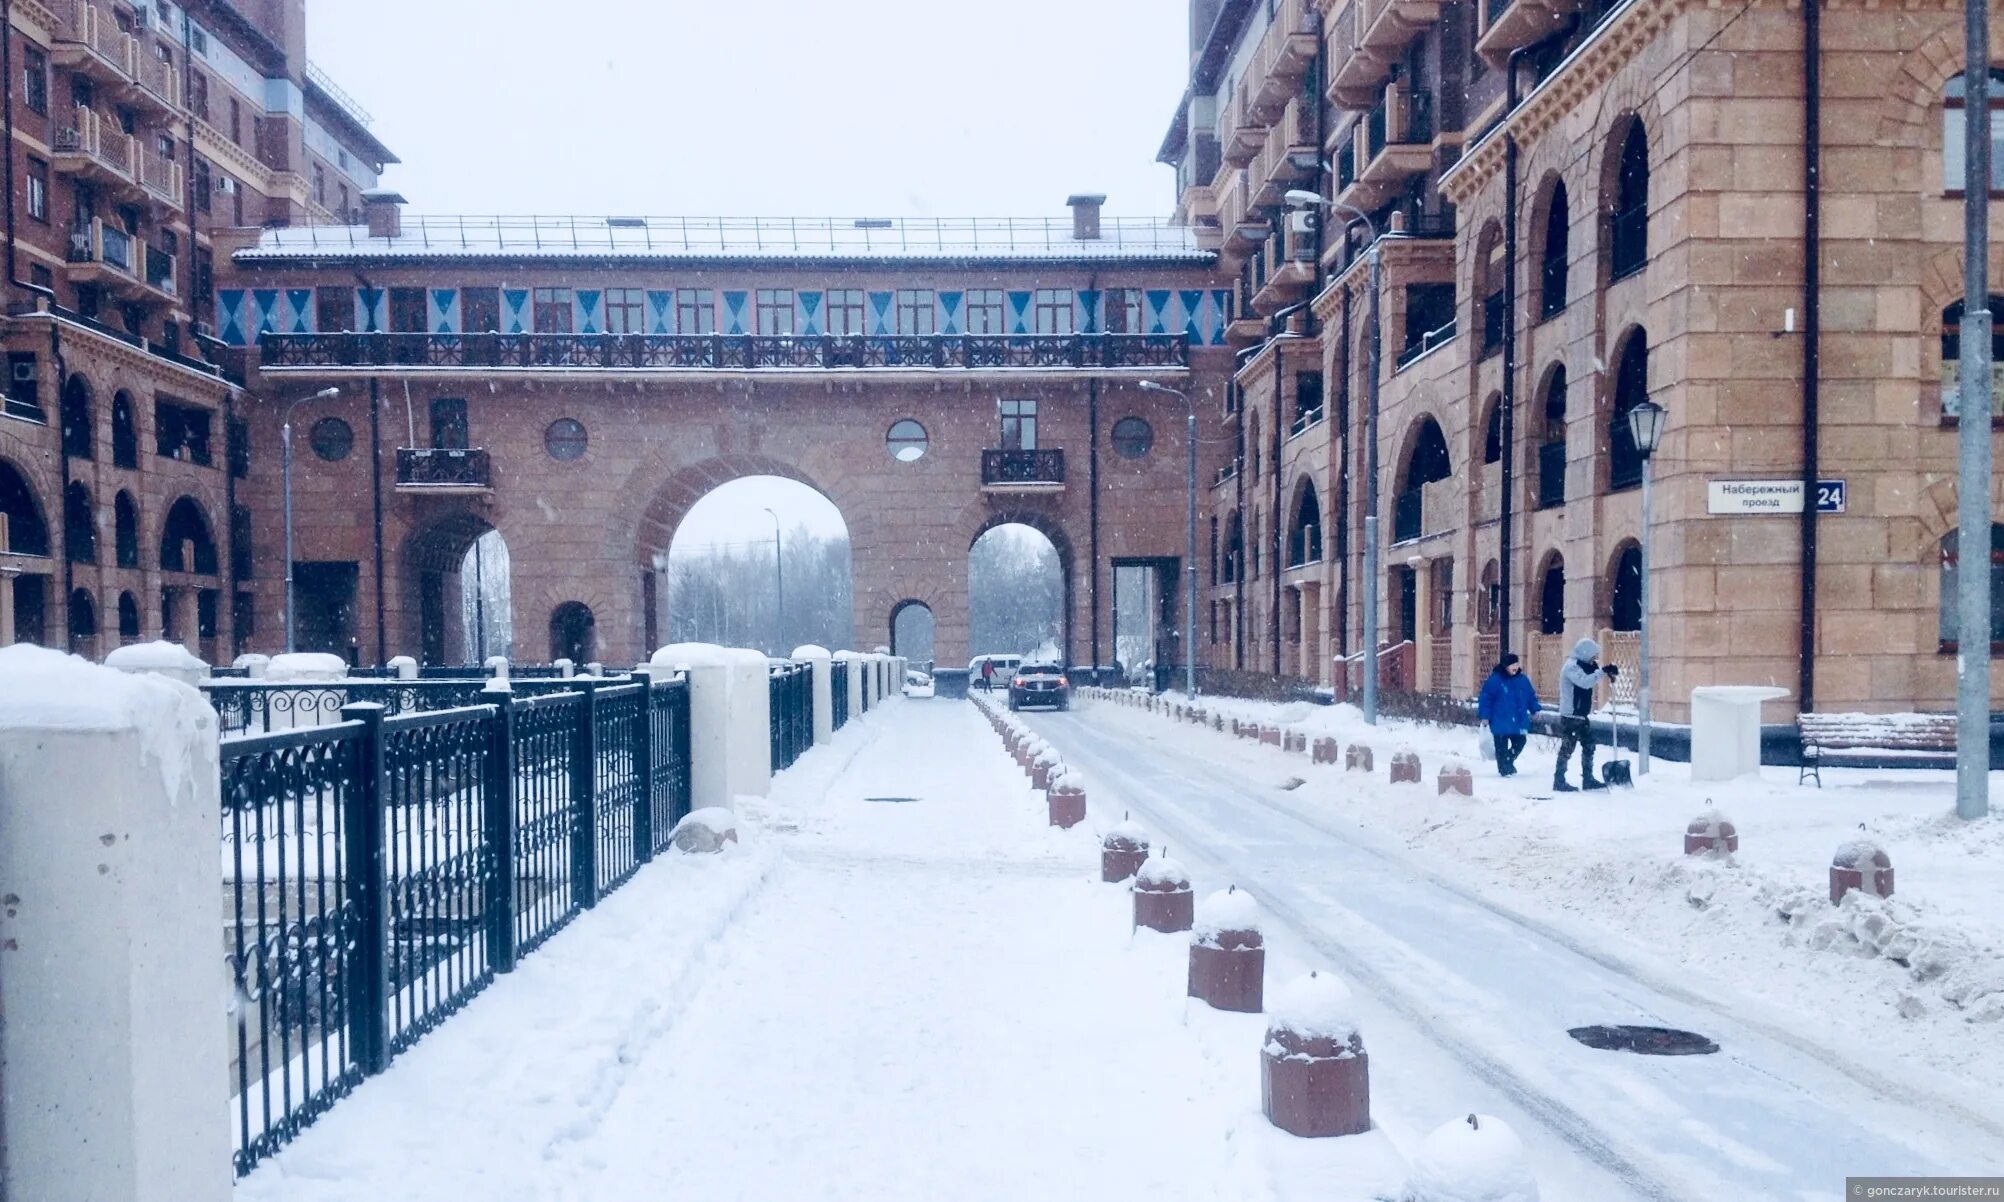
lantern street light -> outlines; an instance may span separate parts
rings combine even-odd
[[[1649,773],[1651,735],[1648,571],[1651,535],[1651,460],[1659,445],[1667,418],[1667,409],[1644,397],[1629,410],[1627,418],[1634,445],[1643,462],[1641,485],[1641,531],[1638,580],[1639,606],[1639,651],[1637,693],[1637,744],[1638,774]]]

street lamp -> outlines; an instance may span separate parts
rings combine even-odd
[[[787,653],[784,647],[784,588],[783,565],[781,550],[781,523],[775,511],[769,507],[762,507],[774,521],[775,537],[775,568],[777,596],[774,655],[783,655]]]
[[[1368,240],[1369,341],[1366,422],[1366,498],[1364,524],[1363,638],[1367,660],[1363,683],[1363,711],[1367,724],[1377,722],[1379,661],[1378,649],[1379,623],[1378,591],[1380,570],[1378,421],[1379,417],[1381,352],[1380,307],[1381,277],[1380,236],[1373,220],[1363,211],[1308,190],[1294,189],[1285,192],[1284,201],[1291,208],[1325,208],[1349,214],[1353,222],[1366,226]]]
[[[1649,550],[1651,538],[1651,460],[1660,442],[1667,416],[1665,408],[1645,398],[1636,403],[1626,416],[1634,444],[1643,461],[1641,484],[1641,530],[1638,581],[1639,605],[1639,637],[1637,699],[1638,730],[1637,735],[1638,774],[1649,773],[1651,732],[1648,579]]]
[[[294,542],[292,484],[292,413],[301,404],[311,401],[327,400],[340,396],[339,387],[329,387],[311,395],[294,400],[286,407],[281,429],[285,552],[284,577],[284,605],[285,649],[287,653],[295,652],[294,583]]]
[[[1188,451],[1186,477],[1187,499],[1187,590],[1184,646],[1186,694],[1193,699],[1197,694],[1195,667],[1196,644],[1195,633],[1195,620],[1197,601],[1197,431],[1194,404],[1187,392],[1153,381],[1144,380],[1138,384],[1141,390],[1174,395],[1184,400],[1187,411],[1186,438]]]

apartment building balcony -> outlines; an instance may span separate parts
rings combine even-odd
[[[1249,111],[1246,90],[1242,85],[1225,98],[1219,126],[1221,160],[1228,166],[1242,168],[1249,165],[1265,145],[1267,122],[1258,118]]]
[[[106,225],[102,218],[94,218],[86,225],[73,229],[67,254],[72,282],[94,284],[120,296],[133,298],[140,291],[141,254],[144,246],[122,230]]]
[[[1066,484],[1063,450],[1056,449],[983,449],[981,460],[981,477],[983,492],[1061,492]]]
[[[86,0],[52,0],[51,7],[57,19],[50,51],[50,58],[57,66],[72,70],[99,82],[118,87],[135,80],[138,58],[135,40],[122,30],[108,10]]]
[[[141,298],[176,304],[180,298],[177,257],[151,245],[142,245],[140,280],[142,287]]]
[[[1443,6],[1440,0],[1365,0],[1357,9],[1357,40],[1360,47],[1394,59],[1398,58],[1417,36],[1440,19]]]
[[[148,47],[136,47],[134,53],[134,78],[123,88],[123,97],[131,106],[164,116],[179,115],[181,108],[179,78],[172,66]]]
[[[1475,49],[1485,60],[1498,67],[1505,65],[1511,51],[1533,45],[1557,31],[1580,6],[1580,0],[1477,0],[1482,21]]]
[[[488,450],[469,448],[398,448],[395,490],[401,493],[444,495],[480,494],[490,492],[493,488],[490,456]]]
[[[1300,91],[1301,82],[1319,48],[1321,39],[1320,16],[1311,10],[1306,0],[1281,0],[1243,76],[1247,89],[1248,108],[1256,115],[1265,114],[1269,121]]]
[[[1285,191],[1312,182],[1319,171],[1321,156],[1310,126],[1312,115],[1304,112],[1306,105],[1298,99],[1287,104],[1280,119],[1268,130],[1265,144],[1249,169],[1248,186],[1253,190],[1252,205],[1263,208],[1282,205]]]
[[[1453,491],[1457,483],[1451,478],[1423,484],[1396,495],[1394,506],[1393,539],[1394,544],[1413,541],[1452,531],[1457,525],[1453,519]]]
[[[185,175],[182,165],[148,148],[139,152],[137,183],[147,200],[173,210],[179,210],[185,203]]]
[[[1314,233],[1291,222],[1278,244],[1270,242],[1267,253],[1280,252],[1278,258],[1268,263],[1264,275],[1249,302],[1251,310],[1263,316],[1270,316],[1287,305],[1305,299],[1316,280]]]
[[[57,128],[52,139],[51,156],[52,167],[57,173],[74,175],[122,190],[133,187],[136,147],[133,137],[106,123],[93,109],[74,107],[68,123]]]
[[[1219,193],[1218,216],[1222,234],[1224,252],[1244,257],[1256,250],[1271,234],[1271,224],[1267,217],[1251,207],[1251,184],[1246,172],[1233,171],[1227,186]]]
[[[1385,88],[1371,111],[1354,125],[1348,186],[1340,186],[1346,173],[1342,163],[1338,162],[1339,200],[1360,210],[1371,212],[1399,193],[1413,175],[1424,173],[1431,165],[1435,124],[1432,92],[1407,90],[1397,85]]]

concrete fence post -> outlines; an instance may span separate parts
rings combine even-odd
[[[809,664],[812,674],[812,707],[813,743],[819,745],[829,742],[833,732],[832,687],[832,655],[827,649],[816,645],[804,645],[794,649],[791,659]]]
[[[751,649],[739,648],[724,650],[729,678],[729,749],[733,789],[737,795],[768,796],[772,778],[771,704],[771,659],[763,652]]]
[[[649,663],[654,668],[686,674],[689,696],[689,742],[690,808],[729,808],[736,792],[730,753],[730,673],[724,648],[710,644],[672,644],[656,650]]]
[[[396,678],[401,681],[417,680],[418,676],[418,665],[416,660],[409,656],[395,656],[390,659],[387,664],[396,674]]]
[[[846,712],[849,720],[854,721],[862,715],[861,704],[864,672],[861,657],[853,651],[840,651],[835,653],[833,658],[847,664],[846,680]]]
[[[0,914],[0,1063],[5,1063],[0,1119],[5,1146],[0,1195],[10,1199],[89,1199],[93,1202],[229,1202],[233,1186],[225,1006],[231,992],[218,937],[224,920],[217,868],[220,796],[216,718],[197,690],[153,675],[130,675],[25,644],[0,650]]]

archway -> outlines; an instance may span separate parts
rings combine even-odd
[[[89,490],[83,482],[74,480],[66,487],[64,511],[66,557],[70,562],[92,564],[97,562],[97,539],[94,509]]]
[[[1287,542],[1287,567],[1291,568],[1319,562],[1323,558],[1321,513],[1312,477],[1304,477],[1299,483],[1288,529]]]
[[[789,475],[751,474],[713,482],[706,473],[697,482],[710,484],[694,497],[682,497],[686,505],[659,566],[666,573],[667,623],[657,634],[663,642],[692,641],[762,648],[772,655],[788,655],[795,646],[814,644],[836,649],[854,644],[853,569],[848,525],[840,509],[822,491]]]
[[[1650,172],[1647,137],[1641,118],[1632,116],[1618,126],[1609,141],[1603,173],[1607,278],[1611,283],[1641,271],[1647,265],[1647,238]]]
[[[214,576],[218,570],[216,546],[211,533],[212,527],[200,504],[190,497],[182,496],[171,504],[163,528],[160,549],[161,570]]]
[[[1394,515],[1394,541],[1407,541],[1435,531],[1427,530],[1423,492],[1425,486],[1448,479],[1452,471],[1451,459],[1446,440],[1438,423],[1430,416],[1421,416],[1408,436],[1407,449],[1401,461]]]
[[[550,662],[566,658],[579,667],[597,660],[596,619],[590,607],[580,602],[568,601],[556,607],[549,620]]]
[[[121,490],[116,495],[114,504],[115,562],[119,568],[139,568],[139,517],[136,503],[129,491]]]
[[[133,402],[129,394],[121,390],[115,394],[112,409],[112,445],[114,467],[136,469],[138,465],[138,434]]]
[[[70,653],[94,659],[98,651],[97,642],[98,628],[96,603],[88,589],[76,588],[70,593],[67,605],[67,627]]]
[[[11,554],[46,557],[50,550],[49,536],[41,505],[26,477],[7,461],[0,459],[0,516],[4,516],[4,539],[0,539],[0,550]]]
[[[904,657],[920,670],[930,671],[935,659],[934,643],[935,621],[931,607],[925,602],[914,599],[906,599],[893,608],[890,620],[890,644],[893,654]]]
[[[480,663],[495,655],[514,657],[511,566],[508,546],[502,535],[477,513],[462,511],[441,515],[408,537],[403,550],[403,618],[397,646],[427,665]],[[297,643],[301,650],[344,650],[356,640],[358,565],[351,562],[299,563],[295,568],[295,604],[300,628]]]
[[[1556,550],[1547,556],[1540,573],[1539,603],[1537,617],[1539,634],[1547,636],[1561,636],[1565,629],[1565,571],[1563,557]]]
[[[95,457],[92,394],[88,380],[80,373],[72,373],[63,386],[60,404],[61,438],[64,455],[89,461]]]
[[[970,654],[1042,655],[1069,663],[1069,576],[1066,555],[1047,527],[1022,520],[999,519],[986,526],[971,540],[968,559]],[[1118,656],[1127,633],[1121,629],[1120,566],[1115,566],[1116,610],[1115,648]]]
[[[1629,539],[1618,548],[1610,567],[1610,629],[1622,632],[1640,631],[1643,611],[1642,582],[1642,553],[1639,543]]]
[[[1532,225],[1534,244],[1531,253],[1539,265],[1537,275],[1539,294],[1538,310],[1541,321],[1562,313],[1568,303],[1567,278],[1569,267],[1570,209],[1567,191],[1563,181],[1554,176],[1534,204]]]
[[[137,641],[141,633],[139,606],[136,596],[131,591],[121,592],[117,602],[119,635],[122,644]]]
[[[1647,398],[1647,333],[1642,327],[1634,327],[1625,334],[1620,343],[1606,442],[1609,448],[1608,491],[1619,491],[1640,486],[1644,460],[1636,446],[1627,415],[1637,404]]]

